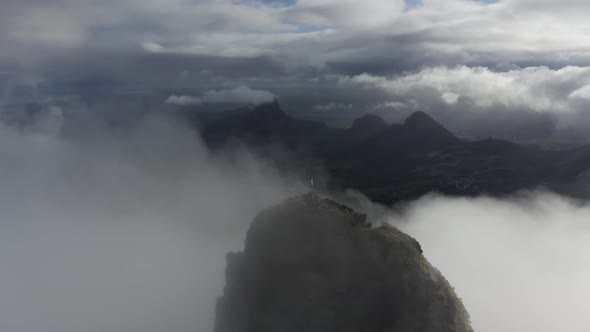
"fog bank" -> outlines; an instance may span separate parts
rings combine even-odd
[[[21,131],[3,126],[0,130],[0,277],[0,331],[92,332],[99,331],[149,332],[212,331],[215,300],[221,293],[224,282],[225,254],[230,250],[241,249],[248,224],[259,210],[298,192],[298,185],[243,149],[238,148],[213,155],[205,149],[192,130],[162,119],[151,119],[135,129],[125,134],[96,130],[91,134],[67,137],[42,125]]]
[[[490,332],[501,331],[512,332],[587,331],[590,324],[588,313],[590,294],[590,205],[544,192],[535,192],[500,200],[489,198],[467,199],[429,196],[412,203],[399,215],[388,220],[419,240],[426,256],[448,279],[464,302],[471,315],[473,326],[477,332]]]
[[[85,130],[86,134],[59,135],[59,117],[24,130],[0,126],[0,292],[0,331],[94,332],[105,331],[143,332],[212,331],[215,302],[224,285],[225,254],[231,250],[241,250],[249,223],[259,210],[306,190],[304,186],[239,146],[213,154],[204,147],[193,130],[176,123],[153,117],[128,132],[110,132],[102,127]],[[408,204],[395,212],[368,202],[372,214],[382,216],[419,240],[427,257],[449,280],[463,299],[477,331],[586,331],[590,323],[586,313],[590,292],[590,205],[544,192],[532,192],[502,199],[484,198],[453,198],[431,195]]]

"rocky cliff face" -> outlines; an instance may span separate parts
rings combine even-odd
[[[392,227],[371,228],[365,216],[335,202],[312,193],[291,199],[278,206],[263,211],[255,219],[248,234],[244,252],[229,254],[226,275],[226,288],[216,307],[216,332],[325,332],[438,331],[461,332],[472,331],[467,312],[444,277],[426,261],[416,240]]]

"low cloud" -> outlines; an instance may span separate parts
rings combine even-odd
[[[196,105],[202,104],[202,102],[201,98],[197,97],[189,96],[181,96],[171,95],[166,101],[167,104],[172,104],[181,106]]]
[[[241,249],[248,224],[260,210],[300,191],[303,187],[242,148],[211,154],[190,128],[159,118],[153,118],[127,133],[91,130],[72,136],[45,130],[15,130],[0,125],[0,180],[3,184],[0,189],[0,289],[0,331],[94,332],[104,331],[153,332],[213,331],[216,298],[221,294],[224,283],[225,256],[228,251]]]
[[[551,193],[535,192],[504,199],[497,199],[481,197],[472,199],[437,196],[428,196],[408,205],[401,214],[387,219],[419,240],[426,256],[449,280],[463,300],[471,315],[473,325],[476,331],[485,332],[505,331],[510,332],[533,331],[542,332],[565,331],[584,331],[588,329],[587,304],[590,293],[590,209],[589,203],[571,200]]]
[[[0,126],[0,181],[4,184],[0,189],[0,262],[3,268],[0,274],[0,329],[5,330],[77,332],[120,331],[212,331],[215,301],[224,286],[225,252],[241,249],[248,224],[259,210],[305,190],[301,184],[278,172],[271,165],[242,149],[211,154],[192,131],[179,124],[156,118],[147,120],[140,128],[122,135],[101,131],[88,131],[73,137],[46,130],[19,131]],[[471,313],[474,327],[481,332],[508,331],[586,331],[586,299],[590,297],[590,225],[589,203],[570,200],[550,193],[536,192],[504,199],[429,196],[408,204],[398,214],[382,208],[378,215],[416,237],[421,243],[426,256],[451,282]]]
[[[556,70],[545,67],[531,67],[503,72],[497,72],[485,67],[476,67],[461,66],[452,68],[446,67],[432,67],[422,69],[416,72],[390,77],[376,76],[368,74],[342,77],[341,84],[351,84],[368,88],[377,88],[400,98],[411,98],[418,101],[424,108],[428,107],[428,99],[423,97],[429,93],[438,95],[440,101],[450,105],[455,104],[462,98],[470,102],[476,109],[491,109],[499,107],[513,109],[525,109],[541,112],[547,112],[558,113],[579,111],[581,106],[589,106],[573,102],[585,99],[589,96],[588,89],[590,82],[590,67],[567,67]]]
[[[400,102],[394,101],[388,101],[390,102],[386,102],[380,103],[374,106],[374,109],[381,110],[385,110],[390,109],[394,110],[399,109],[409,109],[407,108],[415,109],[417,108],[416,103],[415,101],[410,101],[408,104]]]
[[[277,97],[270,92],[263,90],[258,90],[252,89],[246,86],[240,86],[236,88],[225,90],[211,90],[206,92],[201,96],[197,97],[191,96],[181,96],[171,95],[166,101],[166,103],[182,106],[204,104],[217,104],[221,103],[238,104],[248,104],[253,105],[272,102]]]

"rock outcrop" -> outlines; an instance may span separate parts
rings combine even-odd
[[[422,331],[461,332],[472,331],[467,312],[444,277],[426,261],[418,241],[389,225],[374,229],[366,220],[366,216],[338,203],[312,193],[290,199],[280,205],[263,211],[255,218],[248,233],[244,253],[229,253],[226,274],[226,286],[216,308],[216,332],[385,332]]]

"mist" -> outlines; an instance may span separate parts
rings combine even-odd
[[[276,170],[273,165],[239,145],[214,153],[204,146],[193,129],[161,117],[150,117],[129,131],[110,131],[103,126],[85,124],[83,133],[63,134],[59,114],[52,114],[29,128],[0,126],[0,292],[0,329],[8,331],[88,332],[109,331],[141,332],[212,331],[215,303],[224,286],[225,255],[229,251],[241,250],[250,221],[262,209],[305,191],[305,187],[294,177]],[[373,219],[379,218],[393,224],[418,239],[427,258],[447,277],[469,310],[476,331],[585,331],[590,323],[585,310],[590,293],[590,204],[539,191],[502,198],[458,198],[430,195],[392,210],[367,201],[365,208]]]
[[[225,256],[228,251],[241,249],[248,225],[258,211],[300,191],[301,187],[291,178],[274,170],[272,166],[240,147],[213,154],[205,148],[194,131],[179,124],[159,118],[149,118],[127,133],[111,133],[102,127],[72,136],[60,134],[59,123],[43,123],[28,129],[0,126],[0,295],[0,331],[95,332],[102,331],[149,332],[212,331],[216,298],[221,295],[224,283]]]
[[[485,198],[452,198],[434,195],[427,196],[404,207],[401,213],[387,216],[387,220],[416,238],[421,244],[427,259],[440,270],[455,288],[470,313],[474,329],[479,332],[515,331],[587,331],[590,321],[587,312],[590,288],[590,205],[586,202],[576,201],[546,192],[528,192],[503,199]]]

